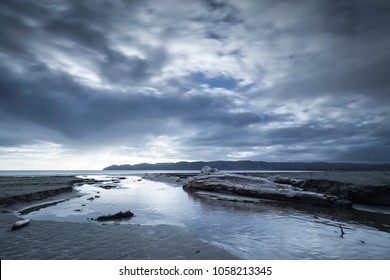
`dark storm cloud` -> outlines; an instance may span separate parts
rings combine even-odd
[[[275,95],[289,99],[300,98],[315,98],[319,96],[337,96],[341,94],[359,97],[364,96],[371,98],[385,99],[388,103],[390,96],[388,93],[390,90],[387,73],[390,72],[390,55],[380,58],[380,60],[367,62],[363,65],[353,66],[347,68],[335,69],[331,68],[324,70],[320,70],[307,76],[300,77],[298,72],[296,77],[290,80],[275,86],[269,90],[269,94]]]
[[[107,78],[112,82],[128,82],[133,83],[139,81],[141,82],[154,75],[158,74],[161,67],[163,65],[166,58],[166,54],[163,49],[153,50],[150,54],[150,60],[148,60],[136,57],[127,57],[117,52],[112,51],[108,52],[104,61],[100,65],[103,76]]]
[[[262,129],[263,123],[257,123],[258,130],[254,130],[253,127],[240,129],[241,137],[237,137],[235,130],[218,130],[210,131],[204,135],[191,140],[191,145],[200,145],[219,146],[221,142],[226,146],[233,148],[246,147],[256,147],[278,145],[283,145],[287,146],[299,145],[323,146],[330,142],[337,142],[336,145],[348,146],[362,143],[361,134],[368,138],[371,136],[367,131],[371,128],[368,125],[357,128],[347,123],[337,123],[331,127],[324,127],[319,123],[312,123],[299,126],[284,128]]]
[[[268,116],[262,116],[251,113],[229,113],[228,108],[234,108],[229,98],[218,98],[210,96],[154,96],[139,94],[118,94],[108,95],[102,92],[81,86],[70,77],[60,73],[53,72],[41,65],[41,67],[34,66],[31,71],[35,70],[39,72],[39,83],[34,79],[28,81],[21,77],[4,75],[0,77],[0,87],[2,102],[0,106],[3,116],[16,123],[29,123],[34,126],[38,125],[55,131],[72,140],[77,140],[98,135],[102,139],[124,137],[128,134],[140,136],[147,134],[156,134],[169,132],[164,129],[166,121],[172,118],[184,123],[191,123],[210,126],[218,125],[225,128],[236,129],[255,123],[267,121]],[[101,134],[101,130],[108,129],[118,123],[126,123],[130,130],[124,131],[113,130],[111,134]]]
[[[287,85],[301,85],[300,92],[293,92],[292,95],[309,94],[316,94],[316,88],[306,90],[305,85],[312,86],[319,85],[319,93],[331,93],[337,91],[363,91],[367,96],[371,88],[389,87],[384,75],[389,69],[389,57],[390,31],[388,27],[390,23],[390,5],[388,1],[332,1],[291,1],[291,5],[283,1],[268,1],[264,14],[267,12],[281,16],[285,15],[287,23],[283,24],[283,17],[274,20],[272,25],[260,20],[256,22],[259,28],[253,31],[263,35],[278,48],[278,40],[291,45],[286,48],[276,49],[276,51],[283,51],[280,58],[289,62],[294,73],[283,81]],[[261,13],[265,9],[262,1],[254,1],[251,10]],[[300,15],[300,17],[295,16],[294,12]],[[263,32],[269,29],[273,32]]]
[[[142,58],[124,55],[113,48],[116,44],[110,40],[109,36],[117,32],[112,24],[118,14],[123,15],[120,8],[127,8],[126,16],[131,18],[133,14],[130,3],[137,3],[131,1],[127,3],[117,2],[117,6],[110,1],[101,1],[91,5],[84,1],[59,1],[57,10],[54,5],[43,5],[14,1],[6,1],[2,4],[3,10],[2,15],[3,25],[9,28],[2,28],[2,43],[0,47],[4,48],[6,54],[17,55],[16,59],[30,59],[24,62],[29,62],[37,59],[31,51],[31,42],[37,42],[43,46],[42,52],[47,51],[43,48],[49,48],[53,46],[59,50],[71,53],[75,58],[84,56],[95,59],[102,78],[113,82],[132,83],[142,82],[154,74],[158,73],[166,58],[166,51],[160,46],[153,48],[143,46],[130,34],[126,36],[129,44],[134,44],[140,47],[148,54],[148,58]]]
[[[13,147],[44,141],[67,145],[73,148],[118,145],[142,145],[155,137],[164,136],[176,139],[175,148],[186,159],[216,159],[231,155],[258,160],[320,160],[389,162],[389,131],[390,53],[390,5],[388,1],[270,1],[169,1],[165,3],[149,1],[12,1],[3,0],[0,4],[0,129],[0,147]]]

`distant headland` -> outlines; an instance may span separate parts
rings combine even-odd
[[[254,170],[252,171],[261,170],[295,170],[299,171],[305,170],[309,171],[332,170],[390,170],[390,164],[378,164],[356,163],[339,163],[317,162],[276,162],[254,161],[197,161],[193,162],[181,161],[180,162],[168,163],[154,163],[156,164],[145,163],[130,165],[131,164],[116,165],[112,165],[104,168],[103,170],[199,170],[206,165],[211,166],[220,170]]]

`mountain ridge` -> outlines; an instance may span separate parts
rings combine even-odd
[[[277,162],[255,161],[225,161],[219,160],[217,161],[197,161],[191,162],[187,161],[155,163],[154,164],[148,163],[143,163],[131,165],[130,164],[114,165],[106,167],[102,170],[200,170],[203,166],[207,165],[220,170],[278,170],[314,170],[312,171],[321,170],[390,170],[390,164],[384,164],[353,163],[343,162],[339,163],[325,162]]]

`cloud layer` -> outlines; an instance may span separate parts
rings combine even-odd
[[[4,1],[0,3],[0,140],[0,169],[34,168],[100,168],[110,164],[186,160],[245,159],[275,161],[333,161],[390,162],[390,79],[390,5],[388,1],[274,1],[269,0],[255,1],[111,1]]]

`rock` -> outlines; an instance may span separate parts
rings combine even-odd
[[[354,203],[358,203],[365,204],[383,206],[390,206],[390,185],[375,186],[359,185],[355,185],[350,183],[346,183],[324,180],[315,180],[311,179],[305,181],[300,184],[300,188],[307,191],[312,191],[325,194],[331,195],[350,200]]]
[[[290,186],[299,187],[304,181],[305,180],[292,179],[287,177],[275,176],[270,176],[272,177],[268,177],[268,181],[269,180],[276,183],[283,184],[292,185]]]
[[[352,184],[350,184],[339,182],[326,180],[310,179],[302,182],[299,186],[301,188],[306,191],[312,191],[325,194],[334,195],[347,198],[348,187]]]
[[[347,196],[349,199],[356,203],[368,204],[382,206],[390,206],[390,185],[386,185],[382,186],[357,186],[348,188]]]
[[[202,175],[206,175],[219,174],[221,173],[218,169],[210,167],[210,166],[207,165],[203,167],[200,172]]]
[[[260,198],[274,200],[295,202],[330,207],[352,208],[352,204],[350,201],[333,196],[313,192],[305,191],[300,188],[289,185],[275,183],[269,180],[265,179],[239,175],[224,175],[212,175],[195,177],[183,186],[183,189],[189,192],[209,191],[210,192],[219,192],[223,193],[228,192],[243,196]]]

